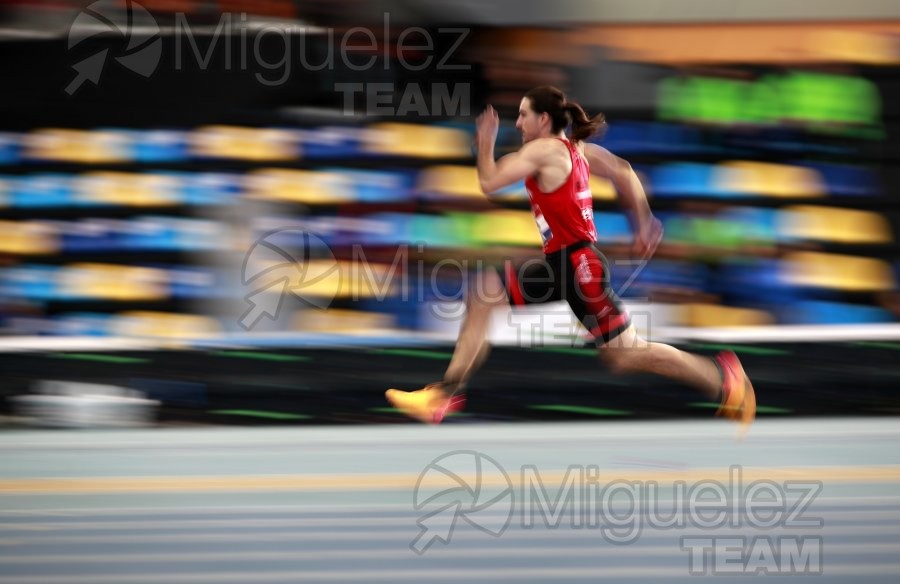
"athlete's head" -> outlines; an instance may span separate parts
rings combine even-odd
[[[538,138],[557,136],[571,125],[571,140],[582,141],[605,129],[606,123],[603,114],[599,114],[590,119],[578,103],[567,100],[565,94],[560,90],[551,86],[539,86],[527,92],[521,101],[516,126],[522,135],[523,144]]]

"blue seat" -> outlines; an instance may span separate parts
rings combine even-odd
[[[185,204],[197,206],[214,205],[234,205],[243,194],[240,175],[231,173],[172,173],[178,175],[183,198]]]
[[[814,163],[799,161],[796,164],[812,168],[820,173],[830,194],[844,196],[869,196],[879,194],[880,190],[877,178],[871,170],[863,167],[836,164]]]
[[[413,215],[401,213],[377,213],[366,217],[367,221],[373,222],[372,229],[365,229],[362,233],[358,232],[349,233],[346,243],[351,244],[357,242],[366,245],[392,245],[411,242],[413,237]],[[342,243],[346,236],[342,232],[341,237]]]
[[[311,159],[334,158],[357,158],[366,154],[361,146],[363,133],[360,129],[351,127],[330,127],[326,126],[302,132],[302,154],[304,158]]]
[[[778,240],[777,225],[779,211],[775,209],[744,207],[732,207],[725,211],[721,216],[724,220],[738,224],[742,232],[742,239],[765,243],[774,243]]]
[[[713,195],[711,182],[712,176],[711,168],[708,164],[696,163],[679,162],[660,165],[653,168],[650,174],[653,194],[659,197],[704,196]]]
[[[629,223],[625,215],[621,213],[613,212],[595,212],[594,217],[594,221],[598,236],[598,240],[602,243],[621,243],[631,241],[632,235]]]
[[[356,170],[340,167],[331,167],[322,169],[327,172],[333,172],[349,178],[353,183],[354,200],[365,203],[394,202],[412,200],[412,177],[407,173],[379,170]]]
[[[56,283],[56,277],[59,272],[60,268],[53,266],[26,264],[26,265],[0,270],[0,287],[7,296],[15,298],[25,298],[32,301],[45,301],[60,298]]]
[[[111,251],[121,247],[120,234],[113,230],[111,223],[93,219],[82,220],[82,221],[65,223],[61,224],[60,240],[63,252],[84,252]]]
[[[189,160],[190,152],[188,140],[188,133],[180,130],[145,130],[132,132],[132,139],[133,159],[138,162],[175,162]]]
[[[226,298],[230,295],[228,285],[228,275],[219,270],[213,268],[194,266],[190,267],[172,266],[167,269],[171,294],[175,298],[192,298],[203,299]]]
[[[24,176],[9,180],[10,191],[9,199],[11,206],[23,208],[42,208],[67,207],[75,205],[71,184],[71,176],[63,174],[51,173],[41,173],[28,176]]]
[[[715,280],[716,286],[708,291],[721,295],[730,304],[745,306],[755,306],[774,307],[791,305],[803,297],[804,292],[784,281],[781,275],[782,266],[779,259],[761,258],[737,259],[723,263]]]
[[[66,336],[81,336],[102,337],[109,336],[112,316],[107,314],[87,312],[75,312],[55,316],[54,319],[56,326],[54,332],[59,335]]]
[[[21,149],[20,136],[16,134],[10,133],[0,132],[0,165],[10,165],[19,163],[21,159]]]
[[[813,300],[807,300],[794,303],[785,313],[784,322],[788,324],[827,324],[831,325],[846,324],[865,324],[888,323],[894,321],[893,315],[884,309],[876,306],[849,304],[851,303]]]
[[[143,251],[154,250],[158,251],[177,250],[178,246],[176,242],[177,236],[176,228],[168,218],[158,217],[140,217],[129,224],[121,235],[122,245],[126,250]]]
[[[591,141],[619,154],[638,154],[650,151],[651,147],[645,133],[644,124],[633,122],[621,122],[610,125],[606,134]]]
[[[703,291],[707,288],[708,270],[704,265],[692,262],[665,260],[658,259],[645,264],[634,262],[616,262],[611,267],[611,284],[616,293],[623,297],[645,297],[655,288],[659,287],[680,288],[687,290]]]

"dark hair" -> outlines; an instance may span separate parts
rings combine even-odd
[[[571,139],[575,141],[583,141],[596,134],[602,134],[607,126],[605,116],[601,113],[589,118],[585,111],[577,102],[567,101],[565,94],[557,88],[552,86],[541,86],[528,91],[524,96],[529,99],[532,110],[539,114],[546,113],[550,116],[552,130],[554,134],[564,130],[571,124]]]

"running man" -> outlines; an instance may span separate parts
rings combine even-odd
[[[596,341],[600,358],[613,373],[651,372],[688,384],[702,393],[707,399],[721,404],[716,414],[741,423],[745,431],[755,418],[756,406],[754,390],[735,353],[724,350],[711,359],[643,339],[636,332],[627,311],[610,286],[608,262],[596,247],[597,236],[593,219],[593,201],[589,186],[590,173],[611,180],[633,228],[633,255],[648,260],[663,237],[662,225],[651,213],[643,187],[629,163],[601,147],[585,141],[606,126],[602,113],[590,119],[579,104],[568,100],[559,89],[543,85],[528,92],[521,101],[516,127],[522,135],[522,148],[495,161],[494,147],[499,125],[498,113],[489,105],[476,121],[477,168],[481,188],[486,195],[524,179],[535,220],[543,240],[544,260],[516,271],[507,263],[503,279],[493,269],[482,272],[467,298],[467,308],[457,344],[443,380],[411,392],[389,389],[385,394],[390,403],[407,415],[427,423],[440,423],[447,414],[463,407],[467,382],[489,354],[487,335],[492,309],[510,304],[514,306],[565,300]],[[564,131],[571,126],[571,137]]]

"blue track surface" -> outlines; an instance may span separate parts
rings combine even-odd
[[[735,442],[733,427],[721,421],[697,422],[395,426],[276,429],[207,429],[68,432],[6,431],[0,448],[0,583],[19,584],[350,582],[551,582],[641,581],[696,582],[699,573],[724,577],[743,571],[769,572],[767,580],[795,582],[794,572],[819,573],[816,582],[895,582],[900,569],[900,428],[895,419],[760,420],[744,442]],[[690,490],[704,484],[712,489],[694,499],[714,500],[714,481],[722,485],[726,498],[710,504],[707,515],[689,507]],[[774,490],[749,494],[753,484],[763,478]],[[659,525],[667,517],[675,526]]]

